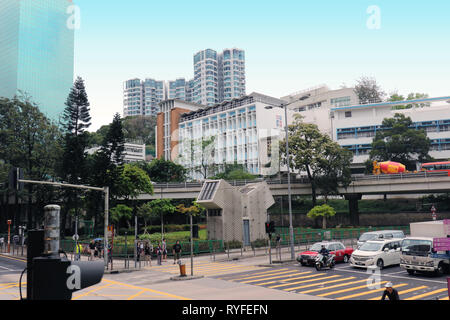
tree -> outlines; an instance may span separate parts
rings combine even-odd
[[[127,200],[132,199],[136,199],[140,195],[144,193],[153,194],[153,186],[149,177],[144,170],[133,164],[125,164],[122,169],[118,182],[118,196],[125,198]]]
[[[132,219],[133,215],[133,209],[125,205],[120,204],[115,207],[110,209],[111,215],[111,221],[116,224],[120,224],[118,223],[122,220],[125,220],[130,230],[131,226],[130,220]]]
[[[325,229],[327,228],[327,218],[335,216],[336,214],[335,210],[330,206],[326,204],[319,206],[315,206],[312,210],[308,212],[307,217],[313,219],[317,219],[315,218],[321,217],[323,218],[322,222],[323,220],[322,228]]]
[[[426,162],[431,160],[429,154],[431,142],[424,130],[416,130],[413,126],[412,119],[402,114],[397,114],[392,118],[383,119],[382,130],[378,131],[372,143],[372,150],[370,154],[370,161],[392,161],[399,162],[405,165],[408,170],[416,170],[416,162]]]
[[[222,179],[230,181],[235,180],[254,180],[258,177],[257,176],[250,174],[243,165],[239,164],[225,164],[225,168],[224,172],[217,174],[209,179],[219,180]]]
[[[152,221],[153,221],[159,217],[159,212],[155,211],[150,202],[146,203],[145,203],[137,208],[136,212],[138,217],[143,219],[144,223],[144,233],[148,233],[147,230],[147,226],[148,222],[152,223]]]
[[[149,163],[147,162],[138,162],[137,165],[146,172],[151,179],[155,182],[163,183],[168,182],[182,182],[186,181],[186,169],[182,166],[170,161],[162,159],[156,159]]]
[[[313,124],[304,123],[301,116],[297,115],[294,124],[289,127],[289,144],[292,169],[302,172],[306,172],[311,184],[313,206],[316,206],[317,200],[317,190],[320,186],[329,194],[337,191],[338,185],[347,186],[349,182],[349,168],[352,158],[349,153],[332,140],[327,134],[321,133],[317,126]],[[287,156],[285,142],[280,144],[280,152],[285,163],[287,163]]]
[[[124,133],[122,124],[122,120],[119,113],[116,113],[111,124],[107,133],[104,141],[101,148],[103,152],[109,155],[111,159],[115,164],[121,166],[124,162],[124,156],[125,146],[124,148],[125,140]]]
[[[410,93],[406,99],[403,95],[399,95],[396,91],[394,94],[393,92],[388,100],[389,102],[404,101],[415,100],[427,98],[430,96],[428,94],[416,93]],[[409,109],[413,108],[415,106],[412,104],[408,104],[406,105],[401,105],[393,107],[394,110],[398,110]],[[420,108],[429,107],[430,107],[431,103],[420,103],[415,105]]]
[[[357,84],[355,87],[355,92],[359,99],[360,104],[364,104],[381,102],[383,98],[386,94],[381,89],[374,78],[366,77],[364,76],[357,80]]]
[[[151,208],[152,212],[158,213],[161,219],[161,233],[163,236],[164,224],[164,217],[165,215],[174,213],[176,211],[176,207],[172,204],[170,199],[156,199],[158,200],[154,200],[149,203],[149,207]]]
[[[215,137],[213,136],[207,139],[202,137],[201,144],[197,147],[191,139],[191,155],[193,156],[192,163],[199,162],[199,165],[195,169],[196,172],[200,173],[205,180],[208,178],[208,174],[213,170],[215,166],[214,161],[214,151]],[[200,153],[194,151],[195,149],[199,149]]]

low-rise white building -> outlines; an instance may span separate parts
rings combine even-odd
[[[127,163],[131,163],[135,162],[146,161],[146,144],[126,143],[124,145],[125,150],[124,151],[124,162]],[[87,153],[91,155],[96,153],[96,152],[100,150],[99,146],[86,150]]]

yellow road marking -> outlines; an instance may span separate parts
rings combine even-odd
[[[293,277],[298,275],[311,273],[312,272],[299,273],[295,271],[295,272],[289,274],[279,275],[272,275],[268,277],[264,278],[249,280],[240,282],[240,283],[245,284],[263,281],[275,279],[279,279]],[[317,276],[318,275],[313,275],[313,276]],[[308,277],[304,277],[302,278],[306,278]],[[311,277],[313,277],[312,276],[308,276]]]
[[[211,276],[222,275],[226,274],[229,275],[227,274],[239,273],[237,272],[233,272],[233,270],[228,270],[230,271],[218,272],[210,272],[206,274],[203,275]],[[245,271],[257,270],[259,269],[255,269],[249,268],[250,269],[245,269]],[[239,271],[241,271],[240,269]]]
[[[325,288],[311,289],[313,290],[311,290],[299,292],[303,294],[310,293],[314,292],[327,290],[336,288],[350,285],[364,282],[368,282],[367,281],[365,278],[364,280],[360,280],[347,283],[335,285]],[[285,289],[285,291],[290,291],[287,289]]]
[[[416,300],[425,297],[435,294],[441,293],[446,291],[449,289],[447,288],[443,288],[445,289],[441,289],[426,293],[419,295],[414,296],[406,299],[404,300]]]
[[[303,283],[306,281],[318,281],[324,277],[325,276],[327,275],[323,274],[314,274],[312,275],[300,277],[296,277],[295,279],[304,279],[317,278],[315,279],[309,280],[305,280],[293,282],[281,281],[283,284],[272,286],[268,288],[275,288],[292,285]],[[338,277],[337,274],[336,276],[332,276],[334,277]],[[272,283],[274,283],[273,281]]]
[[[198,267],[194,266],[194,271],[201,272],[207,272],[228,271],[232,271],[235,269],[246,270],[244,271],[257,269],[257,267],[249,266],[224,266],[204,267]],[[179,270],[158,270],[160,271],[174,274],[179,273]],[[186,266],[187,271],[188,270],[192,269],[191,268],[190,266]]]
[[[449,297],[444,298],[440,299],[441,300],[449,300]]]
[[[155,290],[146,288],[123,283],[115,281],[104,279],[103,281],[111,283],[111,285],[114,284],[123,286],[140,290],[147,291],[174,298],[182,300],[193,300],[188,298],[178,296],[168,293]]]
[[[72,300],[76,300],[80,298],[88,295],[94,292],[105,288],[108,287],[112,286],[112,284],[108,284],[100,287],[98,287],[85,293],[79,295],[73,298],[72,299]]]
[[[255,276],[251,275],[252,276],[242,278],[232,279],[232,281],[238,281],[250,279],[263,278],[267,276],[271,276],[277,274],[279,275],[284,274],[293,273],[298,271],[289,270],[291,271],[278,272],[280,271],[272,271],[267,273],[263,275],[259,275]]]
[[[147,291],[143,290],[134,295],[130,296],[127,300],[132,300],[146,292]]]
[[[264,275],[265,274],[277,272],[288,270],[290,269],[285,268],[284,269],[280,269],[276,271],[272,270],[263,272],[254,273],[250,276]],[[244,279],[246,278],[241,278],[239,279],[233,279],[236,280]],[[225,278],[221,278],[221,280],[226,280]],[[231,276],[230,279],[231,281]]]
[[[18,284],[13,284],[15,285],[11,285],[4,287],[0,288],[0,290],[8,289],[9,288],[17,287],[20,285]]]
[[[285,283],[292,280],[295,280],[309,278],[317,276],[318,276],[322,275],[320,274],[315,275],[298,277],[290,278],[293,276],[306,274],[310,274],[312,272],[302,272],[304,273],[300,273],[292,275],[282,277],[282,278],[286,278],[287,277],[289,279],[284,279],[272,281],[267,282],[258,284],[256,285],[261,285],[259,286],[270,284],[282,282]]]
[[[386,290],[386,288],[379,288],[381,289],[376,289],[360,293],[358,293],[342,297],[335,298],[338,300],[345,300],[353,298],[371,294],[379,292]],[[403,284],[399,284],[394,286],[394,288],[397,288],[409,285],[406,283]]]
[[[429,287],[426,286],[422,286],[418,287],[409,289],[399,292],[398,291],[399,296],[403,294],[405,294],[415,291],[425,289]],[[375,300],[381,300],[381,298],[379,297],[374,298],[370,299],[370,300],[374,301]]]
[[[331,295],[333,295],[346,292],[353,291],[358,289],[362,289],[367,288],[367,285],[363,285],[363,286],[349,288],[341,290],[329,292],[324,294],[318,295],[319,297],[323,297]],[[372,286],[377,285],[379,285],[387,283],[387,281],[384,281],[380,282],[371,284]],[[368,280],[363,280],[366,281]]]
[[[0,253],[0,257],[3,258],[4,258],[17,261],[26,262],[28,261],[25,259],[16,258],[8,256],[2,255]]]
[[[282,289],[286,291],[291,291],[306,288],[313,287],[326,284],[340,282],[355,279],[355,277],[349,277],[347,278],[346,278],[334,280],[318,283],[305,285],[297,287],[285,289]],[[321,280],[320,278],[319,280]],[[325,289],[324,287],[323,289]]]

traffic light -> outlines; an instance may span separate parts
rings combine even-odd
[[[270,223],[268,222],[266,222],[265,225],[266,234],[270,234]]]
[[[268,234],[275,233],[275,224],[272,220],[272,222],[266,222],[265,225],[266,233]]]
[[[18,181],[23,179],[23,170],[20,168],[13,167],[10,169],[8,183],[9,188],[18,191],[22,191],[24,188],[24,184]]]

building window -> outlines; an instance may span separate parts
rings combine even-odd
[[[351,111],[347,111],[346,113],[345,111],[345,117],[347,118],[351,118],[352,116],[352,112]]]

